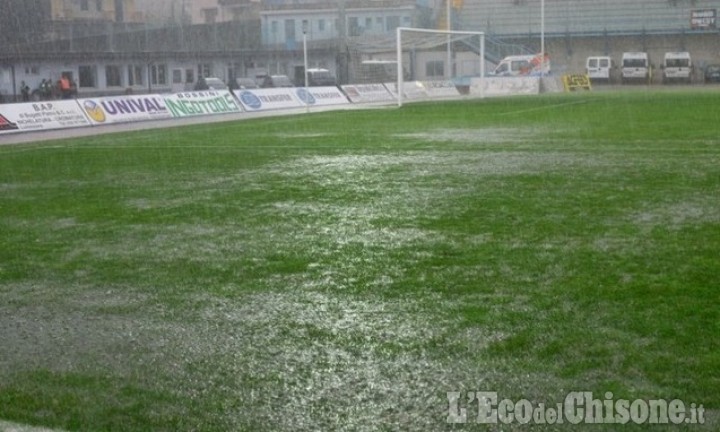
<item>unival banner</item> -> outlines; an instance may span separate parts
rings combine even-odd
[[[119,96],[83,99],[79,99],[78,103],[90,119],[92,123],[96,125],[164,119],[171,117],[163,99],[160,95],[129,95],[125,96]]]

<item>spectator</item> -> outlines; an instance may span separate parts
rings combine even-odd
[[[209,88],[205,79],[205,78],[201,76],[198,80],[196,84],[194,89],[197,90],[208,90]]]
[[[23,102],[29,102],[30,100],[30,87],[24,82],[26,81],[22,81],[21,84],[20,89],[22,97]]]
[[[70,99],[71,97],[71,86],[70,79],[66,76],[68,75],[63,74],[60,79],[58,84],[62,98],[63,99]]]

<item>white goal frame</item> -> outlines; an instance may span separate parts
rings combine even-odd
[[[402,48],[402,32],[441,34],[448,35],[448,58],[449,52],[450,36],[455,35],[479,36],[480,41],[480,46],[479,65],[481,85],[481,97],[484,96],[485,60],[485,32],[467,31],[439,30],[405,27],[398,27],[396,30],[396,44],[397,66],[397,89],[398,107],[402,107],[403,101],[404,74]],[[448,63],[447,68],[452,72],[452,65]]]

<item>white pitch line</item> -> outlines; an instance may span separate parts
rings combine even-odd
[[[31,426],[8,422],[0,420],[0,432],[66,432],[59,429],[51,429]]]
[[[557,104],[539,107],[516,111],[508,112],[497,113],[496,115],[500,116],[505,115],[522,114],[522,113],[538,111],[546,110],[555,108],[559,108],[567,106],[579,105],[588,103],[590,101],[584,100],[580,101],[576,101]]]

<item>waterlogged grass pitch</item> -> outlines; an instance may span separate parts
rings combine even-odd
[[[571,391],[592,391],[597,398],[681,400],[704,405],[706,422],[692,430],[717,430],[720,395],[720,143],[718,136],[718,93],[636,92],[421,104],[392,109],[323,113],[0,147],[0,420],[71,431],[129,430],[206,431],[475,430],[473,405],[467,404],[469,425],[447,425],[448,392],[497,391],[500,397],[555,406]],[[534,426],[532,430],[579,430],[583,426]],[[514,423],[501,430],[529,430]],[[658,426],[652,430],[681,430],[674,426]],[[618,430],[616,424],[590,430]],[[629,424],[623,430],[645,430]]]

